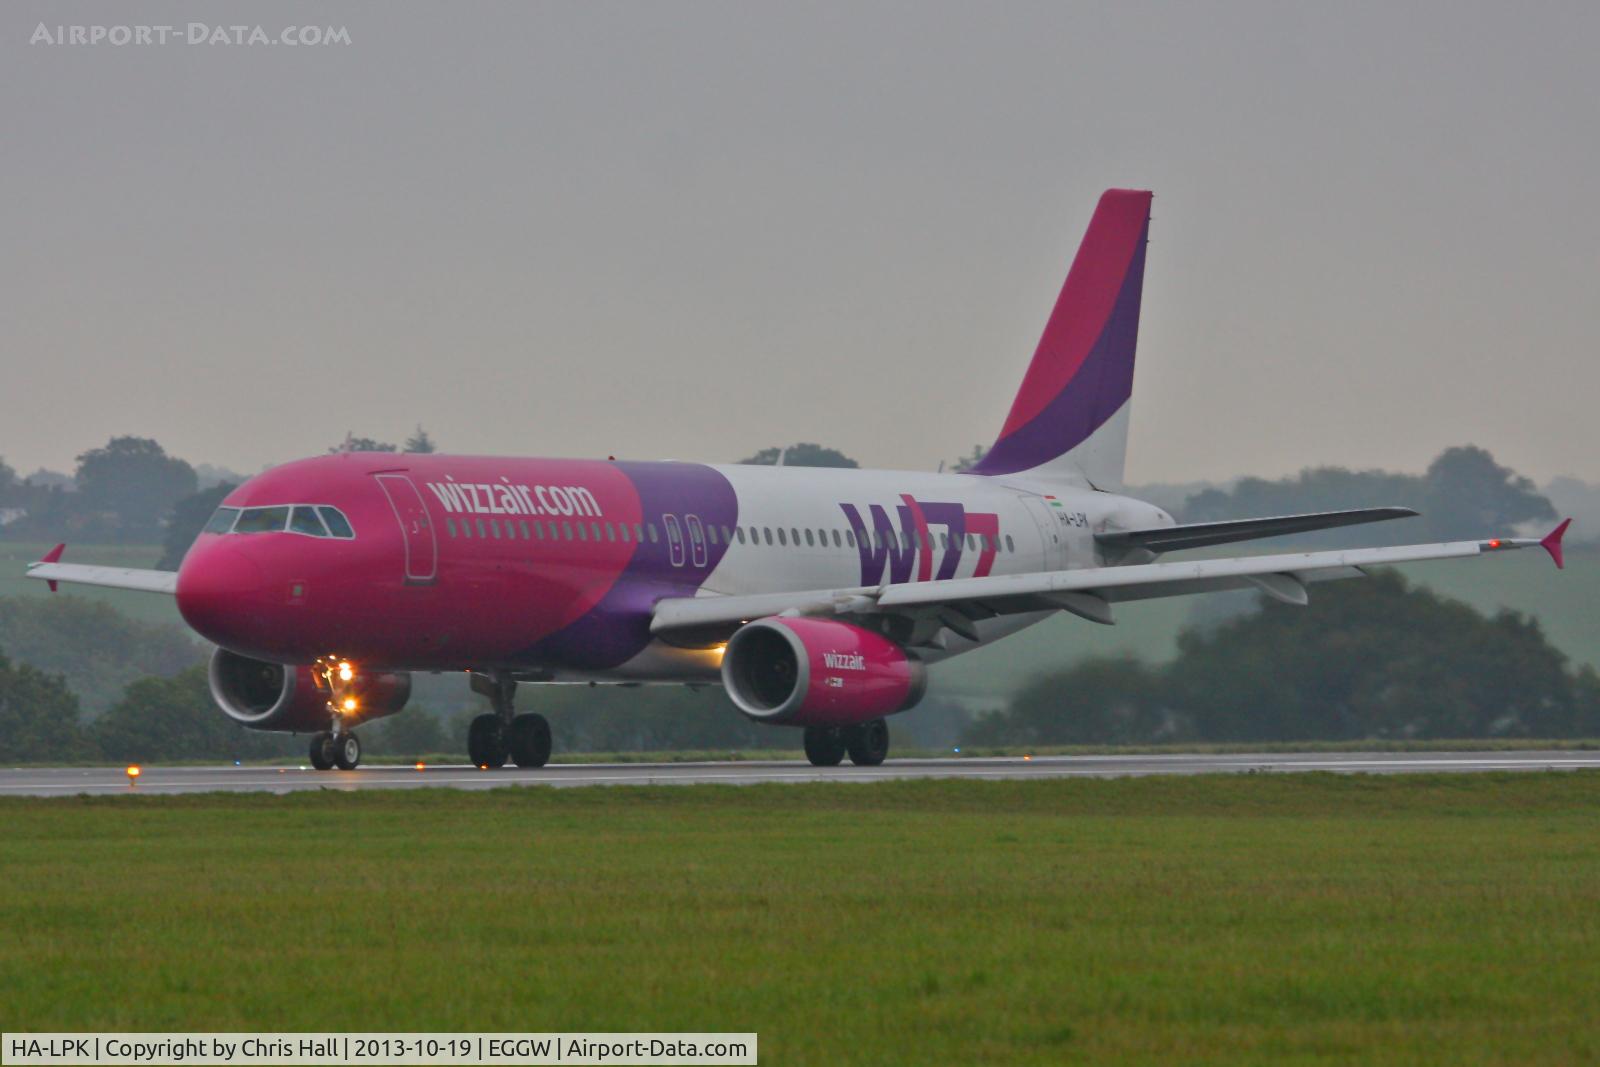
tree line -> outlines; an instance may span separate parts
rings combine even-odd
[[[1248,744],[1258,742],[1600,737],[1600,676],[1588,665],[1576,670],[1546,638],[1536,620],[1511,610],[1489,615],[1411,584],[1394,571],[1381,571],[1369,579],[1319,585],[1309,608],[1264,601],[1251,613],[1183,631],[1173,661],[1159,665],[1132,658],[1098,658],[1034,679],[1000,708],[971,720],[935,696],[891,724],[900,745],[911,748],[964,723],[965,746],[1193,742]],[[99,715],[88,715],[65,676],[0,654],[0,762],[298,757],[305,739],[249,731],[227,719],[211,701],[203,664],[188,665],[169,676],[135,677]],[[518,702],[549,717],[565,752],[794,748],[798,733],[754,724],[737,713],[715,687],[525,686]],[[418,676],[419,696],[457,710],[444,716],[420,706],[361,728],[370,754],[404,756],[457,752],[469,718],[485,710],[458,681]]]
[[[1039,677],[1019,691],[1006,707],[978,717],[963,736],[968,745],[1100,744],[1204,741],[1228,743],[1321,740],[1595,737],[1600,734],[1600,675],[1587,665],[1575,671],[1533,618],[1507,609],[1487,616],[1465,604],[1411,585],[1395,571],[1380,571],[1370,578],[1318,585],[1307,608],[1263,600],[1258,610],[1209,626],[1191,626],[1181,633],[1173,662],[1155,665],[1135,658],[1098,658]]]
[[[113,437],[103,446],[79,454],[71,477],[44,470],[24,478],[0,459],[0,532],[8,539],[72,540],[97,544],[163,544],[169,560],[179,535],[192,529],[177,551],[178,560],[215,506],[242,478],[229,472],[202,488],[200,471],[188,461],[172,456],[154,439],[128,435]],[[427,453],[437,449],[433,440],[421,426],[401,446],[355,435],[330,450]]]

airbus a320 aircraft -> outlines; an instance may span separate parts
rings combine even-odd
[[[1402,506],[1188,525],[1120,491],[1128,429],[1151,193],[1114,189],[1102,195],[997,441],[973,470],[959,474],[345,452],[280,465],[240,485],[215,513],[175,573],[64,564],[60,545],[28,571],[33,578],[174,594],[185,621],[217,647],[208,668],[213,697],[228,716],[253,729],[311,733],[310,759],[318,769],[357,767],[361,753],[356,727],[404,708],[413,671],[464,671],[493,709],[472,721],[466,746],[475,765],[541,767],[551,755],[551,730],[542,715],[515,713],[518,683],[722,684],[738,710],[755,721],[800,729],[812,764],[881,764],[889,748],[885,717],[913,708],[926,688],[926,666],[1012,634],[1059,611],[1107,625],[1122,602],[1240,588],[1303,605],[1312,582],[1361,576],[1363,567],[1543,546],[1560,567],[1566,521],[1542,539],[1497,538],[1449,543],[1183,561],[1161,559],[1169,552],[1414,515]]]

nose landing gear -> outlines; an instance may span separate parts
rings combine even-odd
[[[357,676],[355,665],[345,660],[324,659],[317,661],[313,668],[322,686],[330,695],[327,705],[331,729],[313,736],[310,746],[309,760],[316,770],[328,770],[335,766],[343,770],[353,770],[360,764],[361,744],[353,730],[359,708],[359,701],[356,694]]]
[[[542,767],[548,762],[552,746],[551,731],[547,720],[540,714],[515,714],[516,679],[507,672],[498,672],[493,675],[473,673],[471,683],[473,690],[490,697],[493,711],[473,718],[468,730],[468,755],[476,766],[492,769],[502,768],[509,759],[522,768]]]

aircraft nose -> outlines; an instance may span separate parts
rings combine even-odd
[[[195,631],[216,644],[235,649],[251,644],[252,620],[260,613],[262,596],[266,589],[266,579],[263,569],[237,546],[222,542],[195,547],[183,561],[177,579],[176,598],[180,614]]]

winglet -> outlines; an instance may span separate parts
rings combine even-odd
[[[1564,559],[1562,545],[1562,540],[1571,522],[1571,518],[1566,518],[1539,542],[1540,546],[1548,552],[1558,569],[1564,568]]]
[[[66,547],[65,543],[59,543],[37,562],[43,563],[55,563],[60,560]],[[58,582],[50,579],[47,583],[49,588],[52,593],[56,592],[58,588]]]

